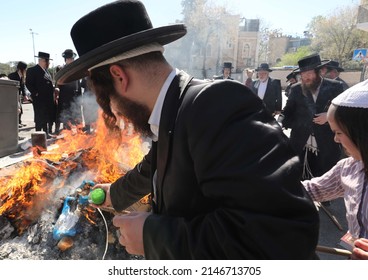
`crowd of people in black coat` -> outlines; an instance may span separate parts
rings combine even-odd
[[[45,131],[47,139],[59,134],[62,129],[71,129],[76,126],[84,125],[83,130],[90,132],[91,123],[96,119],[96,114],[92,114],[95,119],[83,114],[83,93],[89,97],[89,92],[84,78],[62,85],[54,84],[53,78],[48,69],[51,58],[48,52],[39,52],[37,56],[39,62],[34,66],[27,69],[28,65],[24,62],[20,60],[17,65],[16,70],[8,75],[2,75],[2,78],[18,81],[19,85],[18,115],[19,127],[20,128],[26,125],[22,123],[22,116],[23,112],[22,103],[32,103],[34,114],[35,131]],[[62,54],[66,65],[74,61],[76,54],[70,49],[66,49]],[[59,70],[64,66],[57,66],[55,70]],[[86,100],[87,106],[90,101]],[[83,120],[87,119],[87,123]]]

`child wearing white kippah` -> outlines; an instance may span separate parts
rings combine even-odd
[[[368,259],[368,181],[368,79],[348,89],[332,100],[332,103],[328,110],[327,119],[330,126],[335,135],[334,140],[342,145],[348,157],[341,160],[330,170],[323,175],[310,180],[306,180],[302,182],[304,186],[314,201],[322,202],[335,199],[340,197],[344,197],[347,214],[348,232],[355,241],[353,250],[352,259]]]

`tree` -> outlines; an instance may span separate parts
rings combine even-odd
[[[12,72],[12,69],[9,63],[8,64],[2,63],[0,63],[0,74],[5,74],[7,75]]]
[[[352,58],[353,51],[358,48],[366,47],[368,42],[368,35],[366,32],[356,29],[357,12],[358,12],[357,6],[353,6],[349,7],[344,7],[337,9],[328,17],[320,16],[314,17],[309,25],[309,33],[313,36],[311,48],[315,52],[319,53],[322,58],[337,60],[344,68]]]
[[[304,46],[299,48],[298,48],[297,52],[290,53],[286,53],[281,59],[281,61],[275,66],[281,66],[288,65],[297,66],[300,59],[312,53],[312,51],[309,46]]]
[[[229,38],[233,37],[237,39],[237,35],[240,16],[231,15],[224,6],[219,6],[207,0],[182,0],[182,6],[183,8],[182,13],[184,17],[183,21],[187,27],[188,33],[181,41],[181,49],[183,50],[180,55],[190,59],[185,60],[186,64],[182,66],[192,72],[193,59],[197,59],[196,64],[201,64],[201,74],[203,78],[207,78],[208,74],[208,68],[212,68],[213,64],[208,65],[207,57],[209,56],[208,51],[212,51],[212,57],[215,53],[217,55],[216,68],[219,68],[222,62],[222,47]],[[198,59],[202,61],[199,63]]]

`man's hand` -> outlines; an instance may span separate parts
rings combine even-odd
[[[314,118],[313,117],[313,122],[317,124],[322,125],[326,123],[327,121],[327,113],[326,112],[322,113],[316,114]]]
[[[357,260],[368,260],[368,239],[362,238],[358,238],[354,243],[355,248],[353,249],[353,253],[351,258]]]
[[[106,184],[97,184],[91,188],[93,189],[100,188],[104,190],[106,195],[104,203],[98,205],[94,204],[90,204],[91,206],[97,208],[101,208],[103,211],[105,207],[106,208],[110,209],[113,207],[112,204],[110,196],[110,188],[111,184],[110,183]]]
[[[118,215],[113,218],[113,222],[114,226],[118,227],[120,235],[119,239],[119,243],[124,246],[127,252],[131,254],[138,255],[144,255],[143,234],[143,229],[144,223],[146,219],[152,213],[148,212],[132,212],[125,215]]]

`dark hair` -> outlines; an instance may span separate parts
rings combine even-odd
[[[334,118],[337,124],[342,130],[351,140],[356,146],[359,150],[363,161],[365,174],[368,176],[368,108],[354,108],[341,106],[337,106],[334,114]]]
[[[92,90],[96,96],[96,100],[103,112],[102,115],[106,126],[111,130],[115,128],[116,119],[110,108],[110,103],[111,99],[115,93],[114,82],[111,75],[109,71],[109,64],[92,70],[90,76],[90,80],[88,81],[88,85]]]

